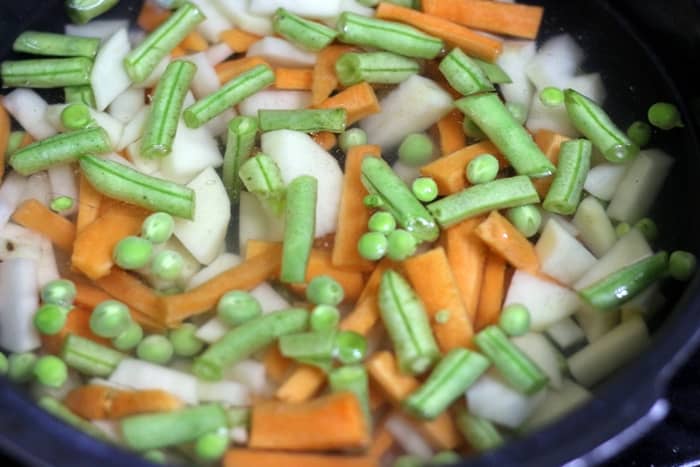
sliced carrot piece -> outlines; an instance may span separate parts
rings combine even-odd
[[[380,112],[381,108],[379,102],[372,86],[369,83],[364,82],[351,86],[333,96],[328,98],[315,107],[322,109],[341,108],[345,108],[347,112],[346,123],[348,126],[366,117],[374,114]]]
[[[293,361],[283,356],[277,346],[271,346],[265,353],[263,360],[263,363],[265,367],[267,376],[276,383],[281,383],[293,364]]]
[[[171,13],[170,11],[159,7],[151,2],[144,2],[141,10],[137,19],[137,25],[146,32],[150,32],[154,30],[166,20],[167,20]]]
[[[315,142],[325,150],[329,151],[334,148],[337,144],[337,138],[335,134],[327,131],[323,131],[321,132],[315,133],[312,137]]]
[[[279,67],[275,69],[275,88],[282,90],[311,90],[313,79],[313,69],[293,68],[283,68]]]
[[[383,423],[380,423],[373,440],[367,452],[367,456],[379,462],[387,452],[391,449],[395,442],[393,435],[388,430]]]
[[[484,219],[480,218],[473,218],[464,221],[452,227],[445,232],[445,239],[447,256],[471,323],[475,320],[479,299],[485,260],[489,250],[475,233],[476,226]]]
[[[311,106],[319,105],[325,101],[339,85],[339,82],[335,72],[335,65],[337,60],[345,53],[355,50],[354,47],[342,45],[331,45],[321,50],[317,56],[317,61],[313,70],[312,95]]]
[[[81,173],[79,181],[78,211],[76,221],[76,229],[79,234],[88,225],[95,221],[99,216],[101,203],[103,198],[102,194],[95,190],[85,177]]]
[[[30,199],[19,205],[12,216],[12,220],[20,225],[36,232],[46,237],[55,245],[63,251],[70,252],[74,244],[76,233],[74,224],[65,218],[53,212],[45,206],[35,199]]]
[[[548,130],[543,129],[537,131],[534,138],[535,142],[549,160],[555,164],[558,164],[559,149],[562,143],[570,139],[570,138]],[[554,175],[533,179],[533,183],[541,198],[545,198],[553,181]]]
[[[440,144],[440,149],[442,156],[451,154],[466,146],[466,136],[463,129],[463,122],[464,116],[459,110],[453,110],[438,121],[437,126]]]
[[[47,335],[41,334],[42,346],[46,351],[52,354],[59,354],[62,350],[65,339],[71,334],[86,338],[111,348],[111,341],[100,337],[93,333],[89,323],[91,312],[84,308],[78,303],[69,313],[65,324],[61,330],[56,334],[52,335]]]
[[[331,455],[307,454],[296,454],[237,448],[229,450],[224,457],[223,463],[224,467],[379,467],[379,464],[372,458],[368,456],[366,457]]]
[[[507,269],[505,261],[499,254],[493,252],[488,254],[485,263],[482,283],[477,314],[475,324],[475,328],[477,332],[489,325],[495,324],[498,322],[505,294],[506,271]]]
[[[110,408],[108,415],[110,419],[119,419],[127,416],[148,413],[167,412],[175,410],[185,406],[181,400],[170,393],[162,390],[154,389],[149,390],[127,391],[116,391],[112,397]]]
[[[133,315],[134,319],[141,324],[145,324],[149,326],[155,325],[160,328],[164,328],[165,320],[162,311],[159,306],[160,297],[156,293],[137,278],[127,272],[115,267],[108,275],[100,278],[95,281],[96,285],[113,297],[115,299],[122,302],[127,305],[138,313]]]
[[[0,98],[0,179],[1,181],[4,175],[6,162],[5,160],[9,138],[11,131],[11,123],[10,118]]]
[[[529,272],[536,273],[539,269],[539,261],[533,245],[504,217],[496,211],[492,211],[485,221],[479,224],[476,229],[477,235],[494,251],[501,255],[506,261],[517,269],[521,269]]]
[[[219,38],[231,48],[235,53],[246,53],[250,46],[262,38],[259,36],[239,29],[225,30],[220,34]]]
[[[103,385],[91,385],[79,386],[68,393],[63,401],[66,407],[79,416],[89,420],[100,420],[107,419],[110,410],[111,394],[117,390]]]
[[[243,58],[235,59],[222,62],[215,66],[215,70],[219,79],[222,84],[227,82],[239,75],[259,65],[264,64],[269,65],[265,60],[259,57],[245,57]]]
[[[207,50],[209,47],[209,43],[199,32],[195,31],[191,31],[179,45],[180,47],[186,51],[197,52],[201,52]]]

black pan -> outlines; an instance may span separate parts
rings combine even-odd
[[[643,119],[649,105],[660,100],[676,102],[682,110],[687,128],[654,135],[653,142],[674,156],[677,162],[652,214],[663,232],[658,247],[669,249],[681,248],[700,253],[700,220],[696,213],[697,188],[700,177],[700,163],[695,116],[688,111],[700,109],[696,91],[698,58],[697,48],[700,25],[697,0],[621,0],[608,2],[601,0],[543,0],[536,3],[546,6],[546,15],[540,40],[564,31],[571,33],[584,48],[588,57],[583,66],[585,71],[601,71],[608,94],[606,106],[622,128],[637,119]],[[519,466],[589,465],[601,462],[641,436],[667,413],[668,405],[664,398],[667,382],[700,340],[700,282],[697,278],[689,284],[668,284],[663,291],[669,299],[667,310],[659,320],[651,323],[654,333],[652,344],[644,354],[597,388],[592,401],[553,425],[528,437],[515,440],[498,450],[483,456],[464,461],[462,465]],[[80,466],[142,466],[149,465],[133,455],[98,442],[64,425],[36,407],[23,392],[4,381],[0,381],[0,449],[31,465]],[[60,31],[67,20],[62,11],[62,0],[5,0],[0,3],[0,59],[8,58],[12,41],[23,29]],[[109,17],[134,17],[141,2],[122,0]],[[663,55],[656,55],[650,44]]]

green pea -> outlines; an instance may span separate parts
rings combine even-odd
[[[74,282],[64,279],[58,279],[49,282],[43,286],[40,293],[42,302],[44,303],[60,305],[60,306],[67,307],[73,304],[77,292]]]
[[[366,145],[368,140],[367,135],[365,131],[359,128],[353,128],[346,131],[340,135],[339,140],[339,145],[342,150],[346,152],[352,147],[357,146]]]
[[[115,263],[123,269],[130,270],[139,269],[146,266],[150,262],[153,250],[152,243],[146,239],[134,236],[129,236],[119,241],[114,250],[113,256]]]
[[[9,365],[8,360],[4,353],[0,352],[0,375],[4,375],[7,373]]]
[[[212,461],[221,458],[224,454],[229,444],[229,440],[228,437],[225,432],[218,432],[208,433],[198,438],[195,443],[195,452],[198,458],[205,461]]]
[[[517,103],[507,102],[506,107],[516,121],[522,125],[526,122],[527,118],[527,108],[521,104]]]
[[[75,202],[73,198],[66,196],[60,196],[53,199],[50,204],[50,209],[57,213],[62,213],[69,210],[73,208]]]
[[[172,236],[174,229],[174,220],[172,216],[164,212],[157,212],[147,217],[143,222],[141,234],[143,238],[155,244],[160,244],[165,242]]]
[[[387,256],[392,260],[397,261],[402,261],[411,256],[416,252],[417,246],[417,242],[414,236],[408,231],[401,229],[397,229],[389,234],[388,239],[388,244],[386,252]]]
[[[412,191],[418,200],[426,203],[434,201],[438,195],[438,189],[437,184],[432,178],[426,177],[420,177],[413,181],[412,187]]]
[[[652,130],[651,126],[647,123],[642,121],[634,121],[628,128],[626,133],[630,140],[635,144],[640,147],[644,147],[650,142]]]
[[[337,334],[335,344],[334,355],[341,363],[349,365],[361,362],[365,358],[367,351],[367,342],[365,337],[353,331],[342,331]]]
[[[621,222],[615,227],[615,231],[618,238],[620,238],[627,234],[631,229],[631,227],[628,223],[624,222]]]
[[[697,264],[696,256],[692,253],[685,251],[679,250],[674,252],[670,255],[669,262],[669,272],[670,276],[677,280],[686,281],[692,277],[696,268],[696,262]]]
[[[681,119],[680,113],[677,107],[671,103],[659,102],[651,106],[648,111],[648,121],[654,126],[663,130],[669,130],[678,127],[682,127],[684,126]]]
[[[541,90],[539,94],[539,98],[543,105],[550,107],[554,107],[562,105],[564,102],[564,94],[562,90],[556,87],[548,86]]]
[[[70,310],[64,307],[50,303],[46,303],[39,308],[35,314],[33,320],[34,327],[42,334],[47,335],[53,335],[58,334],[65,325],[67,320],[67,316]]]
[[[97,305],[90,316],[90,327],[93,332],[99,336],[107,338],[115,338],[125,331],[129,326],[131,319],[128,307],[124,304],[115,300],[107,300]]]
[[[364,258],[373,261],[379,260],[386,254],[388,247],[388,240],[386,235],[379,232],[369,232],[364,234],[363,234],[358,243],[358,250],[360,255]]]
[[[171,359],[174,351],[171,343],[165,336],[153,334],[146,337],[138,344],[136,352],[138,358],[149,362],[163,365],[168,363]]]
[[[519,336],[525,334],[529,331],[530,323],[530,315],[529,311],[525,306],[518,304],[512,304],[503,309],[499,321],[499,325],[509,336]]]
[[[321,275],[313,278],[309,283],[306,290],[306,296],[309,301],[317,305],[328,305],[335,306],[342,302],[344,298],[344,288],[333,278],[326,275]]]
[[[331,330],[337,327],[340,321],[340,313],[337,307],[326,305],[318,305],[311,311],[310,322],[310,326],[313,331],[326,331]]]
[[[500,169],[498,159],[494,156],[490,154],[481,154],[469,162],[466,168],[466,176],[468,181],[473,185],[487,183],[494,180],[497,176]]]
[[[33,372],[38,382],[45,386],[56,388],[60,387],[66,382],[68,375],[67,365],[58,357],[51,355],[47,355],[39,358],[34,366]]]
[[[380,195],[376,194],[367,194],[363,199],[363,204],[367,207],[371,209],[378,209],[384,207],[384,202]]]
[[[419,457],[412,455],[402,455],[395,459],[394,463],[393,463],[392,467],[424,467],[425,461]]]
[[[231,326],[238,326],[259,316],[262,314],[262,308],[257,299],[247,292],[243,291],[230,291],[223,295],[219,301],[217,307],[217,314],[220,319]]]
[[[412,167],[417,167],[423,165],[429,161],[432,156],[434,148],[432,139],[426,133],[412,133],[407,136],[400,145],[398,151],[398,156],[400,161],[405,164]]]
[[[64,127],[69,130],[79,130],[88,127],[92,121],[92,116],[90,112],[90,108],[86,105],[82,103],[74,103],[66,106],[62,111],[60,117]]]
[[[636,228],[643,234],[647,241],[652,242],[658,237],[658,228],[656,224],[652,219],[648,218],[642,218],[633,226]]]
[[[370,218],[368,223],[368,227],[370,231],[374,232],[378,232],[384,234],[388,234],[392,231],[396,229],[396,220],[392,214],[384,211],[380,211],[373,214]]]
[[[180,327],[169,332],[169,338],[174,350],[175,355],[182,357],[190,357],[194,356],[200,352],[204,346],[204,342],[195,335],[198,329],[193,323],[183,323]]]
[[[161,279],[169,281],[176,280],[181,276],[184,265],[184,260],[181,254],[172,250],[163,250],[155,255],[152,261],[151,268],[153,274]]]
[[[33,370],[37,360],[37,356],[31,352],[25,352],[23,353],[19,353],[11,354],[8,359],[8,367],[7,376],[9,380],[18,383],[24,383],[30,381],[33,376]]]
[[[525,237],[529,238],[533,236],[538,232],[542,222],[542,217],[540,212],[535,205],[524,205],[517,207],[511,208],[507,210],[506,215],[510,221]]]
[[[131,320],[128,327],[116,337],[112,339],[112,343],[116,349],[123,351],[128,351],[138,346],[143,337],[143,329],[139,324]]]

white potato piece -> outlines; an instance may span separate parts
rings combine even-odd
[[[39,336],[33,323],[33,316],[39,305],[38,297],[39,293],[37,281],[37,261],[25,258],[11,258],[0,263],[0,347],[10,352],[25,352],[33,350],[39,347],[41,343]]]
[[[543,104],[539,96],[541,90],[537,90],[534,94],[529,109],[528,118],[525,125],[530,131],[535,132],[539,130],[549,130],[562,135],[572,138],[579,136],[579,133],[570,121],[566,108],[563,104],[555,106],[548,106]]]
[[[82,25],[68,24],[65,25],[65,34],[74,36],[96,38],[104,40],[112,36],[121,29],[128,29],[129,25],[128,20],[110,20],[96,19]]]
[[[555,220],[549,220],[535,246],[536,253],[540,262],[541,271],[562,283],[570,285],[580,278],[597,260],[576,238],[571,235]]]
[[[323,17],[322,22],[330,27],[335,28],[340,14],[345,12],[349,12],[360,15],[370,17],[374,16],[375,10],[372,8],[363,5],[356,0],[341,0],[340,10],[339,14],[329,17]]]
[[[544,401],[526,421],[520,428],[520,432],[530,432],[545,426],[559,419],[582,405],[590,400],[592,396],[588,390],[566,377],[562,383],[562,387],[557,391],[549,391]]]
[[[303,1],[293,0],[257,0],[250,3],[250,12],[257,15],[264,16],[270,16],[274,14],[278,8],[283,8],[298,15],[309,18],[325,18],[340,15],[342,4],[341,0],[307,0]]]
[[[126,125],[135,118],[135,117],[145,106],[145,93],[143,89],[135,88],[128,88],[114,99],[109,106],[108,113],[113,117]]]
[[[34,91],[29,89],[20,88],[12,91],[3,97],[3,105],[7,111],[20,125],[25,130],[36,140],[42,140],[56,134],[56,130],[47,120],[45,115],[49,104],[38,94]]]
[[[433,456],[433,450],[431,446],[422,434],[418,432],[414,424],[413,424],[398,412],[395,412],[387,418],[384,427],[393,437],[396,441],[406,453],[427,461]]]
[[[96,109],[100,111],[104,110],[121,94],[130,87],[131,81],[124,67],[124,60],[131,50],[126,28],[119,30],[102,44],[94,60],[90,78],[90,82],[95,99]]]
[[[267,36],[261,40],[251,45],[246,54],[247,57],[260,56],[273,66],[288,67],[312,67],[316,62],[317,58],[316,54],[302,49],[283,39],[271,36]]]
[[[535,363],[549,378],[549,385],[555,389],[560,389],[562,382],[562,375],[559,351],[555,349],[543,334],[530,332],[524,335],[510,338],[513,343],[517,347]]]
[[[627,165],[622,164],[602,163],[592,168],[587,175],[584,185],[585,191],[602,200],[606,201],[610,201],[613,197],[618,186],[624,176],[627,169]]]
[[[606,92],[600,73],[588,73],[590,74],[577,75],[570,79],[565,87],[573,89],[589,98],[600,105],[602,105],[606,97]]]
[[[272,110],[301,109],[308,107],[311,103],[311,93],[307,91],[281,90],[264,90],[250,96],[239,103],[238,108],[241,114],[245,116],[257,117],[260,109]]]
[[[240,196],[239,213],[239,251],[243,256],[245,253],[248,240],[282,241],[284,233],[284,218],[275,216],[267,211],[255,196],[247,192],[241,192]]]
[[[584,342],[586,337],[582,329],[571,317],[568,317],[558,321],[547,328],[545,332],[554,342],[557,346],[565,352],[575,346]]]
[[[151,108],[150,106],[144,106],[139,111],[129,122],[125,124],[119,144],[117,148],[120,151],[124,149],[142,137],[146,121]]]
[[[172,148],[172,152],[161,161],[161,173],[164,177],[177,182],[187,182],[205,169],[218,167],[224,162],[217,141],[207,129],[203,127],[191,129],[180,119]]]
[[[141,153],[141,146],[142,142],[141,140],[137,140],[126,148],[128,156],[129,156],[133,165],[141,172],[148,175],[157,174],[160,169],[162,158],[152,158],[144,157]]]
[[[617,236],[614,228],[602,204],[594,197],[586,197],[579,205],[573,219],[573,224],[578,228],[581,241],[587,246],[596,257],[601,257],[614,245],[617,240]]]
[[[614,310],[603,312],[599,310],[595,309],[584,303],[581,308],[576,312],[575,316],[585,335],[589,343],[593,343],[605,335],[620,323],[621,315],[620,310]]]
[[[139,83],[134,83],[133,87],[140,88],[153,88],[158,82],[165,71],[167,67],[171,60],[172,59],[168,56],[163,58],[153,71],[143,82]]]
[[[221,86],[217,75],[213,65],[212,65],[204,52],[202,52],[187,56],[182,59],[194,64],[197,68],[190,87],[194,95],[197,99],[201,99],[219,90]]]
[[[207,382],[198,380],[198,397],[200,401],[207,402],[219,402],[238,407],[248,406],[251,402],[248,388],[242,384],[236,382],[230,381]]]
[[[534,93],[534,88],[526,74],[525,68],[535,55],[536,49],[534,41],[509,41],[503,41],[503,49],[496,62],[510,77],[512,82],[498,85],[506,101],[507,102],[520,105],[527,110],[531,103]]]
[[[229,57],[235,53],[227,44],[222,42],[211,46],[211,47],[204,52],[206,58],[211,66],[214,66],[224,61]]]
[[[202,269],[189,279],[186,289],[189,290],[195,288],[222,273],[240,264],[242,260],[239,256],[232,253],[223,253],[207,266]]]
[[[249,11],[251,0],[213,0],[214,2],[227,17],[227,18],[239,28],[250,33],[262,36],[268,36],[274,34],[273,26],[271,16],[261,16],[253,14]]]
[[[198,390],[198,381],[195,376],[163,366],[141,360],[126,358],[119,363],[114,371],[110,376],[108,381],[136,390],[157,389],[163,390],[171,393],[187,403],[193,405],[199,403]]]
[[[526,73],[537,89],[542,89],[548,86],[565,87],[574,75],[584,58],[584,51],[569,34],[560,34],[547,40],[539,49],[532,60],[526,66]]]
[[[0,232],[4,229],[8,221],[22,198],[24,192],[27,184],[27,178],[13,171],[11,171],[0,184]]]

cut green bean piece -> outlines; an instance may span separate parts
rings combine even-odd
[[[84,24],[109,10],[118,4],[119,0],[66,0],[66,7],[68,15],[73,22],[80,24]]]
[[[247,322],[229,331],[219,340],[213,344],[195,360],[193,371],[198,377],[207,380],[222,380],[224,370],[234,364],[265,348],[283,335],[301,332],[307,328],[309,314],[307,310],[293,308],[267,314]]]
[[[499,327],[492,325],[479,332],[474,339],[477,346],[491,361],[508,383],[515,389],[523,393],[530,395],[535,393],[547,385],[549,379],[547,375],[510,341],[505,334]]]
[[[8,137],[7,148],[6,146],[5,156],[10,156],[19,149],[22,145],[27,133],[24,131],[12,131]]]
[[[434,241],[439,236],[439,229],[432,216],[421,202],[415,196],[409,187],[398,177],[387,163],[383,159],[368,157],[362,161],[361,170],[361,181],[369,193],[379,195],[383,203],[383,208],[392,214],[400,226],[411,233],[420,241]]]
[[[127,73],[134,83],[140,83],[146,80],[165,57],[200,23],[206,19],[204,15],[193,3],[187,2],[178,9],[140,44],[128,54],[124,60],[124,65]]]
[[[460,408],[456,418],[456,423],[459,430],[473,448],[480,452],[492,450],[503,444],[504,440],[494,425],[490,421],[480,417],[475,416],[467,412],[466,408]]]
[[[336,331],[333,329],[326,331],[319,331],[290,334],[280,337],[279,342],[279,350],[283,356],[294,359],[315,360],[328,360],[332,357],[335,341]]]
[[[443,41],[438,38],[428,35],[413,27],[395,22],[371,18],[349,12],[345,12],[339,17],[336,28],[340,31],[339,40],[346,43],[384,50],[408,57],[431,59],[440,54],[444,46]]]
[[[289,183],[287,190],[285,227],[282,254],[282,262],[280,274],[280,281],[287,283],[301,283],[305,281],[307,268],[315,234],[316,210],[317,200],[318,182],[315,177],[303,175],[296,178]]]
[[[401,371],[412,374],[421,374],[428,370],[437,360],[440,356],[440,352],[435,341],[424,306],[406,280],[399,274],[392,270],[387,270],[382,277],[379,290],[379,308],[385,326],[394,346]]]
[[[362,82],[385,84],[399,84],[420,71],[420,64],[416,61],[403,56],[388,52],[377,52],[359,53],[351,52],[343,55],[336,61],[335,68],[338,79],[345,87]]]
[[[572,89],[566,89],[564,92],[566,109],[572,124],[580,132],[599,150],[608,161],[615,163],[623,163],[634,157],[639,151],[639,147],[631,141],[629,137],[616,126],[604,110],[592,100]]]
[[[91,85],[82,85],[80,86],[73,86],[65,87],[64,94],[65,102],[68,104],[82,103],[94,109],[96,105],[94,94]]]
[[[668,269],[668,253],[663,251],[638,261],[606,277],[584,289],[579,291],[579,295],[586,303],[599,310],[607,311],[616,309],[645,290],[656,281],[664,276]]]
[[[429,204],[427,208],[442,227],[447,228],[466,219],[492,210],[510,208],[539,202],[539,196],[529,177],[523,176],[515,176],[473,186]]]
[[[432,420],[442,413],[474,383],[490,366],[490,361],[480,354],[466,349],[458,348],[451,351],[443,357],[433,370],[427,380],[403,402],[403,406],[408,412],[417,417],[428,420]]]
[[[362,365],[354,365],[350,366],[346,366],[335,369],[328,374],[328,379],[330,387],[333,392],[351,392],[356,396],[362,408],[367,423],[371,428],[372,422],[372,416],[369,398],[369,383],[367,371]]]
[[[254,147],[258,128],[257,119],[246,116],[236,116],[229,124],[228,128],[226,149],[222,171],[222,177],[224,185],[231,201],[236,202],[240,198],[241,182],[239,175],[239,169],[249,157]]]
[[[258,111],[258,118],[261,131],[265,132],[285,129],[310,133],[325,131],[336,133],[340,133],[345,132],[347,113],[346,109],[340,108],[333,109],[312,109],[290,110],[270,110],[262,109]]]
[[[507,84],[512,83],[512,79],[504,69],[495,63],[490,63],[476,58],[470,57],[472,61],[478,64],[481,68],[490,82],[494,84]]]
[[[440,63],[439,69],[452,87],[461,94],[465,96],[483,92],[494,91],[494,86],[489,80],[480,65],[468,56],[459,48],[454,48],[450,53],[446,55]]]
[[[193,441],[205,434],[227,427],[227,413],[220,404],[208,404],[193,407],[185,408],[165,413],[148,414],[132,416],[124,418],[121,423],[121,430],[126,446],[136,450],[141,451],[166,447]]]
[[[508,160],[518,174],[533,177],[543,177],[553,174],[556,168],[542,152],[522,125],[517,122],[496,93],[487,93],[469,96],[456,101],[456,106],[481,129]]]
[[[52,397],[45,396],[38,400],[38,406],[57,418],[79,430],[96,438],[104,441],[108,440],[104,432],[102,431],[90,422],[76,415],[69,409],[60,402]]]
[[[94,122],[88,105],[81,103],[75,103],[73,104],[68,104],[62,111],[60,116],[62,125],[68,130],[80,130],[89,127]]]
[[[543,203],[543,208],[551,212],[566,215],[571,215],[575,213],[581,198],[584,184],[590,168],[590,162],[592,150],[592,145],[588,140],[582,139],[565,141],[561,146],[559,153],[559,159],[555,176],[550,189]]]
[[[263,64],[241,74],[224,84],[220,89],[185,109],[183,117],[188,127],[193,128],[198,128],[228,109],[239,103],[246,98],[271,85],[275,80],[275,74],[269,66]]]
[[[29,145],[15,152],[10,159],[10,165],[19,173],[26,176],[49,168],[56,165],[71,163],[88,154],[103,154],[111,151],[111,145],[108,134],[101,128],[97,127],[56,135]]]
[[[85,156],[80,159],[80,165],[82,172],[93,187],[98,191],[112,198],[140,206],[152,211],[161,211],[179,217],[190,220],[194,217],[195,199],[194,191],[188,187],[144,174],[121,164],[92,156]]]
[[[22,52],[37,55],[64,57],[75,57],[80,56],[94,59],[100,44],[100,39],[33,31],[25,31],[17,37],[13,45],[13,50],[17,52]]]
[[[70,334],[66,339],[61,352],[61,356],[67,365],[86,375],[91,376],[105,377],[110,375],[125,356],[124,354],[99,344],[93,341],[76,335]]]
[[[272,19],[274,32],[293,43],[305,49],[315,52],[319,51],[334,41],[338,34],[337,31],[320,23],[308,20],[294,14],[280,7],[276,12]]]
[[[1,65],[1,73],[4,87],[45,88],[53,88],[71,86],[86,85],[90,83],[90,74],[93,63],[91,59],[83,57],[38,59],[12,61],[3,61]]]
[[[141,145],[141,154],[146,158],[164,157],[171,153],[184,101],[197,68],[193,63],[182,60],[177,60],[168,65],[156,88],[151,107],[144,129]]]

